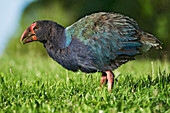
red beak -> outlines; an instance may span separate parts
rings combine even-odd
[[[36,23],[33,23],[32,25],[25,30],[21,37],[20,42],[23,44],[37,40],[36,35],[34,31],[35,30],[33,30],[36,25]]]

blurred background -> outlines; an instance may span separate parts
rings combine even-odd
[[[1,19],[0,17],[1,22],[0,33],[1,35],[0,40],[0,53],[1,57],[9,56],[13,56],[13,57],[17,56],[30,54],[35,55],[39,55],[44,57],[48,56],[45,50],[41,44],[36,42],[31,44],[26,44],[23,47],[19,41],[21,36],[25,29],[29,26],[35,21],[40,20],[44,20],[46,19],[55,21],[65,27],[70,25],[86,15],[96,12],[104,11],[109,12],[122,13],[120,14],[126,15],[136,20],[139,25],[143,30],[148,32],[156,36],[159,40],[163,42],[163,50],[156,50],[153,55],[153,52],[148,53],[142,57],[154,58],[165,59],[169,59],[170,51],[169,53],[170,43],[170,0],[92,0],[47,0],[32,0],[28,1],[18,0],[12,1],[14,0],[6,0],[1,2],[0,9]]]
[[[33,112],[78,112],[76,111],[85,112],[121,112],[125,111],[134,112],[162,112],[166,111],[168,113],[169,109],[169,93],[168,93],[170,77],[170,0],[1,0],[0,7],[0,57],[0,112]],[[41,20],[52,20],[65,27],[67,27],[86,15],[97,12],[101,12],[101,11],[118,13],[129,16],[135,20],[143,30],[152,34],[163,42],[163,49],[158,50],[154,49],[138,56],[135,61],[128,62],[127,64],[122,66],[114,71],[115,79],[113,93],[107,93],[107,89],[102,90],[98,90],[99,88],[101,77],[101,73],[87,74],[78,71],[75,73],[67,70],[50,58],[42,44],[37,41],[23,45],[20,42],[21,35],[34,21]],[[108,111],[102,111],[106,109]]]

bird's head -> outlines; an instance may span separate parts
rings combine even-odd
[[[34,41],[46,42],[47,40],[47,38],[51,37],[49,36],[52,29],[53,27],[54,29],[56,24],[58,24],[52,21],[46,20],[39,20],[41,21],[37,21],[35,22],[25,30],[21,37],[20,42],[23,44],[28,43]]]

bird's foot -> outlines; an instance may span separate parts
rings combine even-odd
[[[112,92],[113,85],[114,79],[114,73],[113,75],[112,71],[106,71],[108,83],[108,91],[111,92]]]
[[[102,87],[106,85],[107,81],[107,76],[102,76],[101,79],[101,85],[100,86]]]
[[[100,88],[97,89],[101,89],[101,87],[105,86],[107,82],[108,84],[108,90],[111,94],[112,91],[114,79],[114,73],[113,75],[112,71],[105,71],[107,72],[102,72],[101,81],[101,83]]]

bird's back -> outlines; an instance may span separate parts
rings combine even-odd
[[[88,60],[92,67],[93,65],[95,70],[96,68],[96,71],[102,71],[113,70],[130,60],[134,59],[134,55],[135,56],[142,53],[140,48],[147,50],[152,46],[159,46],[160,44],[159,40],[154,37],[155,36],[148,34],[150,33],[146,33],[139,28],[137,23],[132,19],[126,16],[120,15],[121,14],[106,13],[102,12],[100,13],[96,13],[85,17],[81,19],[77,22],[70,26],[66,28],[66,35],[67,39],[66,44],[67,47],[71,46],[71,50],[73,50],[75,54],[83,54],[81,55],[73,57],[76,59],[81,59],[82,61],[81,63],[77,61],[77,65],[79,65],[79,67],[84,67],[83,59],[84,60]],[[82,44],[83,45],[88,47],[88,52],[80,52],[78,48],[77,43],[72,44],[70,43],[75,41],[75,40]],[[90,56],[91,59],[87,59],[86,57],[80,58],[82,56]]]

